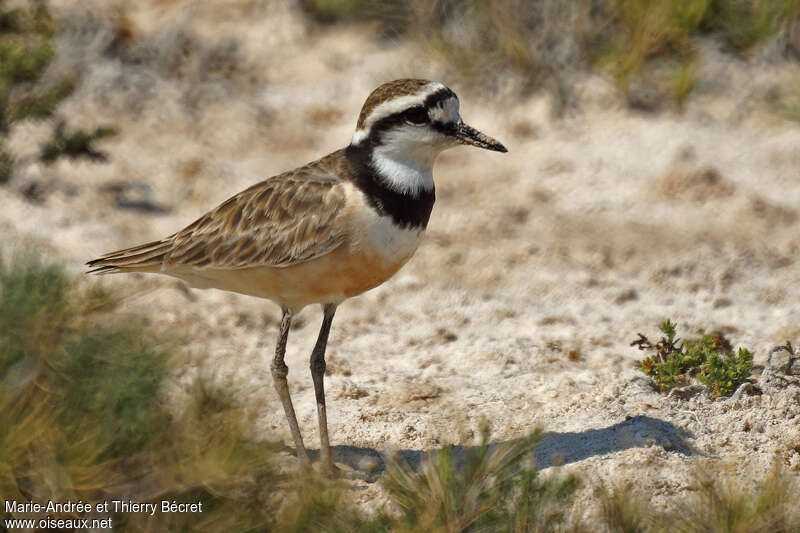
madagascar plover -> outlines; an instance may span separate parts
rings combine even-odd
[[[270,299],[283,310],[271,371],[301,463],[310,466],[288,389],[284,352],[293,315],[309,304],[321,303],[324,314],[321,329],[309,361],[315,391],[321,444],[320,455],[323,470],[334,473],[328,436],[324,393],[325,349],[337,305],[386,281],[413,255],[421,240],[434,204],[433,163],[440,152],[461,143],[506,153],[504,145],[462,122],[457,95],[441,83],[415,79],[404,79],[382,84],[369,95],[361,110],[350,145],[302,167],[264,180],[233,196],[185,228],[161,240],[106,254],[88,263],[94,273],[151,272],[175,276],[198,288],[215,288]]]

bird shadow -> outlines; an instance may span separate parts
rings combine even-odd
[[[666,421],[644,415],[638,415],[607,427],[576,432],[545,432],[534,452],[536,464],[540,469],[572,463],[593,457],[601,456],[628,449],[658,446],[666,450],[688,456],[699,454],[686,440],[691,437],[691,433]],[[375,449],[340,445],[332,447],[332,454],[335,462],[346,465],[355,470],[364,470],[366,464],[373,473],[378,474],[386,469],[385,455]],[[390,454],[404,460],[414,470],[418,471],[425,457],[437,453],[441,448],[426,450],[400,450]],[[450,448],[456,458],[463,457],[472,446],[457,445]],[[315,460],[319,454],[318,450],[309,450],[309,455]],[[492,446],[502,444],[495,441]],[[518,439],[507,442],[513,443]]]

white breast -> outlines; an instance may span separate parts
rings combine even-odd
[[[400,227],[394,224],[390,216],[379,216],[377,212],[370,208],[369,215],[365,217],[366,240],[369,248],[390,264],[407,261],[414,254],[422,239],[424,230],[418,228],[412,229]]]
[[[371,255],[375,255],[387,266],[405,263],[414,253],[422,240],[424,233],[424,229],[418,228],[402,228],[394,223],[389,215],[382,216],[370,205],[363,193],[352,186],[348,186],[347,192],[353,224],[351,232],[354,237],[352,244],[356,247]]]

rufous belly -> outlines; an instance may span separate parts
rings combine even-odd
[[[296,311],[312,303],[337,303],[376,287],[391,277],[406,263],[410,256],[400,256],[389,262],[379,255],[363,250],[353,251],[343,246],[330,253],[306,262],[286,267],[260,267],[232,269],[177,267],[164,273],[183,279],[195,288],[215,288],[269,299]]]

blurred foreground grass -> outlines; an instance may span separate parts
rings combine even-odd
[[[800,501],[797,479],[777,469],[766,474],[754,489],[709,469],[690,483],[694,492],[670,512],[654,510],[644,495],[630,495],[630,487],[595,492],[600,513],[587,516],[585,504],[575,505],[579,481],[574,475],[540,475],[531,460],[541,432],[506,443],[490,444],[487,425],[477,446],[450,447],[428,454],[415,469],[401,457],[390,458],[381,482],[387,503],[368,512],[356,506],[347,482],[323,480],[312,473],[298,475],[273,445],[248,439],[251,416],[232,393],[200,380],[191,388],[188,402],[178,415],[166,407],[162,388],[169,375],[170,355],[178,344],[151,330],[141,318],[112,311],[119,300],[96,283],[72,280],[63,268],[28,255],[0,262],[0,496],[5,500],[45,502],[132,500],[139,503],[166,500],[182,503],[203,502],[202,513],[111,513],[117,531],[444,532],[647,531],[679,531],[774,532],[800,531],[800,514],[792,502]],[[31,518],[31,514],[10,512],[3,506],[1,518]],[[49,512],[52,518],[79,518],[85,515]]]
[[[492,523],[501,531],[511,531],[512,518],[524,511],[529,522],[541,505],[568,499],[576,484],[558,485],[555,491],[548,488],[553,481],[539,481],[532,464],[525,466],[539,435],[490,451],[487,432],[481,445],[466,453],[466,472],[455,466],[462,461],[446,451],[438,455],[420,478],[401,460],[392,468],[387,488],[403,518],[394,518],[382,511],[368,516],[356,509],[343,485],[308,474],[299,476],[281,465],[275,446],[247,439],[250,415],[231,393],[199,380],[191,390],[189,403],[177,416],[165,406],[162,387],[169,374],[169,359],[177,343],[150,330],[142,318],[111,311],[119,300],[95,282],[72,280],[61,267],[27,254],[0,262],[0,494],[5,500],[48,502],[113,500],[203,502],[203,512],[162,514],[114,513],[114,528],[127,531],[421,531],[472,530],[472,524]],[[72,513],[50,513],[53,518],[79,518]],[[433,498],[407,498],[423,489]],[[19,518],[4,508],[2,518]],[[465,526],[454,530],[453,519]]]
[[[109,314],[117,301],[97,284],[88,285],[71,280],[62,268],[29,256],[15,258],[0,265],[0,494],[20,502],[75,501],[94,502],[114,499],[204,501],[209,511],[201,515],[181,514],[165,515],[149,526],[155,530],[183,529],[207,521],[225,531],[224,522],[247,520],[253,526],[268,523],[267,507],[258,505],[259,477],[267,478],[269,486],[278,479],[270,466],[271,448],[247,442],[242,417],[225,402],[211,402],[212,389],[199,389],[180,417],[170,416],[161,396],[162,383],[168,376],[169,355],[175,344],[150,332],[141,318]],[[134,513],[114,516],[115,526],[133,530],[145,529],[147,520]],[[232,512],[243,506],[250,512],[239,516]],[[76,518],[55,513],[54,518]]]

